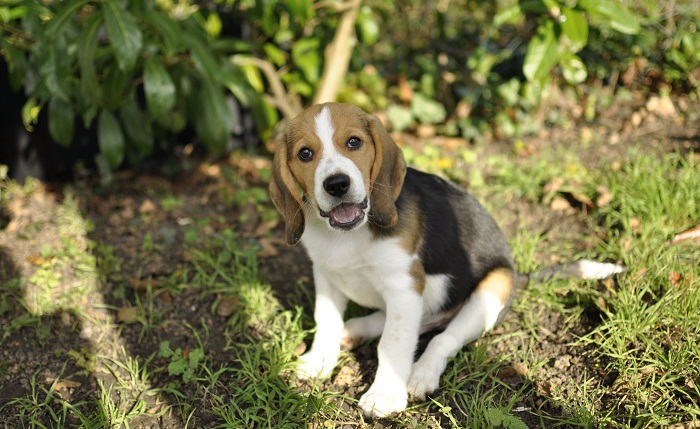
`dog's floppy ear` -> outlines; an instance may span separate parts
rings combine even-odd
[[[269,190],[272,200],[276,208],[283,216],[285,224],[285,237],[287,242],[290,246],[296,244],[300,239],[305,227],[305,214],[303,210],[303,202],[300,190],[293,176],[288,164],[288,158],[287,133],[283,132],[276,138],[272,173],[270,181]]]
[[[398,220],[398,214],[395,203],[400,194],[406,172],[406,164],[402,153],[381,122],[376,116],[367,114],[367,118],[369,131],[375,145],[375,159],[370,173],[371,183],[371,195],[370,218],[374,225],[385,228],[394,226]]]

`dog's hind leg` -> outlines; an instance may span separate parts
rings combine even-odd
[[[352,349],[364,341],[372,339],[380,336],[384,329],[387,314],[383,311],[377,311],[369,315],[361,317],[353,318],[345,322],[341,345],[343,349],[348,350]]]
[[[484,332],[490,329],[498,323],[509,306],[513,288],[514,273],[511,269],[496,269],[485,277],[444,331],[433,338],[418,361],[414,363],[407,387],[409,394],[418,399],[425,399],[426,394],[431,393],[438,388],[440,377],[446,368],[447,360],[452,357],[466,344],[475,340]]]

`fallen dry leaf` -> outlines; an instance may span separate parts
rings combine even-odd
[[[596,189],[598,196],[596,200],[596,207],[604,207],[610,204],[613,198],[609,188],[603,185],[599,185]]]
[[[267,221],[260,222],[255,231],[254,234],[255,237],[261,237],[278,226],[280,222],[280,218],[275,218]]]
[[[258,240],[261,247],[261,249],[258,253],[258,257],[263,258],[274,257],[278,255],[279,253],[274,244],[273,239],[267,238],[261,238]]]
[[[669,274],[668,278],[672,285],[676,286],[683,281],[684,277],[683,275],[679,273],[674,271]]]
[[[129,306],[123,306],[125,307],[120,307],[117,313],[117,320],[121,322],[128,323],[132,323],[136,321],[138,315],[138,311],[137,307]]]
[[[422,124],[418,126],[416,130],[416,134],[421,138],[429,138],[435,136],[437,133],[436,127],[432,125]]]
[[[670,244],[676,244],[685,241],[696,241],[700,244],[700,223],[674,236]]]
[[[149,199],[147,197],[141,204],[138,209],[139,213],[144,214],[153,212],[157,210],[157,206]]]
[[[401,75],[398,82],[399,92],[399,97],[402,101],[406,102],[410,101],[413,97],[413,89],[409,83],[405,76]]]
[[[26,261],[35,266],[41,266],[48,262],[49,262],[54,258],[50,257],[46,258],[41,256],[42,255],[35,255],[27,256]]]
[[[64,389],[76,388],[82,386],[82,383],[66,379],[59,381],[53,386],[53,390],[55,391],[59,390]]]
[[[692,421],[678,423],[668,426],[668,429],[695,429],[700,428],[700,419]]]
[[[592,200],[586,195],[580,192],[573,191],[571,194],[574,199],[579,202],[586,206],[586,207],[589,211],[594,209],[596,207],[595,206]]]
[[[239,299],[235,297],[224,297],[219,300],[216,310],[217,315],[221,317],[228,317],[232,315],[235,310],[239,308]]]
[[[156,289],[164,286],[166,282],[164,279],[137,279],[131,278],[127,280],[127,281],[130,286],[135,290],[139,291],[143,291],[147,290],[149,286],[153,289]]]
[[[636,217],[632,217],[634,218],[630,219],[630,227],[634,232],[634,230],[638,230],[641,225],[641,221]]]
[[[558,196],[553,198],[550,204],[550,208],[554,211],[564,211],[569,210],[572,208],[568,201],[565,198]]]
[[[552,391],[552,386],[551,382],[547,381],[536,381],[535,383],[536,389],[539,393],[546,396],[550,396]]]
[[[668,118],[669,117],[673,117],[677,115],[676,109],[671,99],[667,96],[651,96],[645,106],[646,110],[650,113],[655,114],[656,116]]]
[[[529,374],[529,370],[528,366],[524,363],[520,362],[513,363],[513,367],[519,375],[525,376]]]
[[[305,352],[307,347],[305,343],[303,342],[302,342],[294,349],[293,354],[296,356],[300,356]]]
[[[549,195],[554,194],[560,190],[564,183],[564,180],[561,178],[555,177],[545,184],[543,188],[544,195],[551,194]]]

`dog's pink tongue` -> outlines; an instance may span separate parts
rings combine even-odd
[[[330,215],[332,221],[338,224],[346,224],[355,221],[361,214],[361,210],[359,206],[355,204],[348,204],[344,203],[338,206],[337,206],[331,210]]]

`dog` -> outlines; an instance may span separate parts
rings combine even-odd
[[[518,276],[507,240],[494,219],[467,191],[448,181],[407,167],[401,151],[378,118],[352,105],[327,103],[310,107],[290,121],[277,137],[269,190],[273,203],[284,218],[286,243],[294,245],[301,241],[312,261],[316,296],[314,314],[316,333],[309,351],[300,357],[296,376],[304,379],[329,376],[338,362],[342,344],[352,344],[378,337],[378,366],[374,381],[358,403],[367,418],[383,417],[404,410],[410,397],[422,399],[436,390],[449,358],[502,320],[512,301]],[[344,313],[349,300],[377,311],[369,315],[344,321]],[[439,328],[445,329],[431,339],[420,358],[413,362],[420,333]]]

